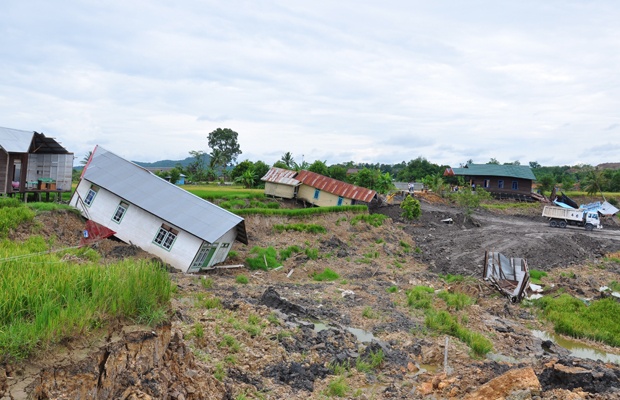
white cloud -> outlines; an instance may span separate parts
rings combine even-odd
[[[40,131],[54,135],[79,157],[98,143],[132,160],[153,161],[165,158],[184,158],[190,150],[206,150],[207,133],[221,126],[238,131],[243,158],[275,162],[286,150],[309,161],[401,162],[421,156],[434,163],[455,165],[466,160],[537,161],[544,165],[613,162],[616,153],[595,147],[597,143],[614,143],[618,124],[620,47],[619,9],[610,1],[493,2],[489,1],[459,2],[315,2],[298,4],[274,1],[259,4],[188,1],[176,4],[152,1],[95,3],[86,1],[24,2],[9,0],[0,18],[0,126]],[[596,138],[591,148],[582,141]]]

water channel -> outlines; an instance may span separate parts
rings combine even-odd
[[[550,340],[556,344],[570,351],[571,355],[575,357],[594,360],[600,360],[604,362],[610,362],[620,365],[620,355],[615,354],[602,351],[582,343],[572,340],[566,338],[556,334],[538,330],[533,330],[531,331],[534,336],[543,340]]]

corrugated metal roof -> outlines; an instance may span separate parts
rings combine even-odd
[[[97,146],[85,168],[83,178],[117,195],[167,222],[208,242],[213,243],[229,230],[237,225],[239,233],[237,240],[247,244],[244,219],[172,184],[158,177],[145,169],[106,150],[101,147]]]
[[[0,146],[8,152],[23,153],[28,153],[33,138],[34,132],[32,131],[27,131],[12,129],[10,128],[0,127]]]
[[[267,173],[260,179],[267,182],[287,185],[296,186],[300,184],[299,180],[293,178],[297,175],[297,171],[294,171],[276,167],[271,167]]]
[[[353,199],[365,202],[370,202],[375,197],[376,192],[373,190],[357,186],[331,178],[312,172],[304,170],[301,170],[296,177],[297,180],[306,185],[346,198]]]
[[[454,175],[473,176],[496,176],[511,177],[525,179],[536,180],[534,175],[529,166],[515,165],[478,164],[468,164],[467,167],[461,168],[452,168]]]

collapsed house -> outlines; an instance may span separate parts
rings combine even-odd
[[[519,302],[526,296],[526,290],[529,286],[530,278],[529,271],[526,260],[522,258],[509,258],[498,252],[485,251],[485,255],[483,275],[484,280],[487,281],[512,302],[515,303]]]
[[[53,138],[47,137],[42,133],[0,127],[0,194],[8,194],[19,193],[23,195],[29,193],[42,194],[66,192],[71,192],[72,171],[74,155]]]
[[[291,199],[296,198],[316,206],[332,206],[353,205],[361,203],[368,203],[377,198],[376,191],[344,182],[315,173],[310,171],[304,170],[298,172],[275,167],[273,167],[260,179],[265,181],[265,194],[273,196]]]
[[[225,260],[234,242],[248,243],[244,219],[172,184],[139,166],[97,145],[84,169],[80,181],[69,203],[81,212],[84,217],[114,231],[116,237],[124,242],[133,244],[154,255],[181,271],[194,272],[211,268]]]

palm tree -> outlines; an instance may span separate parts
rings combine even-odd
[[[289,169],[294,167],[295,163],[292,155],[290,152],[286,152],[281,158],[281,160]]]
[[[605,202],[606,200],[603,194],[602,188],[606,185],[607,181],[601,170],[592,170],[587,173],[584,179],[584,189],[588,195],[592,195],[600,191],[602,197]]]
[[[89,151],[80,162],[80,164],[85,165],[87,164],[92,154],[92,151]]]

